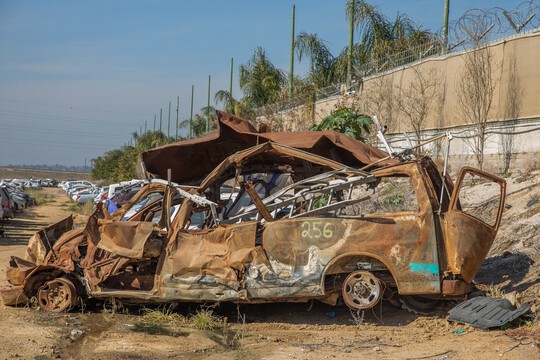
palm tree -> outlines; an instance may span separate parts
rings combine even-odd
[[[340,132],[355,139],[365,142],[365,139],[362,135],[362,133],[370,134],[370,129],[373,124],[373,120],[370,116],[358,113],[356,110],[349,108],[342,108],[333,110],[329,116],[325,117],[319,125],[313,125],[311,130],[316,131],[320,131],[331,130]]]
[[[362,0],[355,0],[354,23],[360,34],[360,42],[353,45],[353,67],[358,68],[374,60],[384,58],[388,55],[398,53],[434,40],[434,36],[430,31],[420,29],[407,15],[398,14],[394,22],[390,21],[380,12],[379,8]],[[347,64],[348,48],[344,48],[337,57],[333,56],[325,42],[316,34],[309,34],[305,32],[300,32],[295,41],[296,54],[301,62],[304,58],[309,58],[310,66],[308,80],[318,88],[321,88],[344,81],[347,74]],[[347,2],[346,9],[346,17],[350,16],[350,7]],[[405,59],[410,61],[416,58]]]
[[[295,48],[299,61],[306,57],[309,58],[310,64],[310,68],[308,76],[309,81],[318,88],[322,88],[330,85],[336,83],[335,74],[335,68],[336,60],[328,48],[324,40],[323,40],[316,34],[309,34],[303,31],[297,36],[295,43]]]
[[[248,108],[259,108],[269,103],[273,103],[279,99],[281,88],[286,85],[286,77],[283,71],[277,68],[268,60],[265,52],[262,47],[258,47],[248,62],[248,63],[239,67],[239,85],[244,94],[243,103]]]
[[[215,94],[214,98],[216,103],[223,103],[224,105],[224,110],[229,113],[234,114],[236,114],[236,108],[239,102],[232,95],[229,91],[225,90],[220,90],[215,93]]]
[[[383,58],[387,55],[394,54],[431,42],[435,39],[435,35],[427,30],[421,30],[407,15],[398,13],[394,22],[391,21],[381,13],[377,6],[370,4],[363,0],[355,0],[354,5],[354,20],[355,26],[360,35],[361,50],[363,53],[360,57],[366,62],[379,60]],[[347,3],[346,10],[346,17],[351,17],[350,9]]]
[[[205,106],[200,109],[202,114],[195,114],[193,118],[192,123],[191,119],[185,119],[179,123],[179,127],[189,129],[190,123],[191,121],[192,125],[192,134],[194,138],[201,137],[215,130],[217,125],[217,118],[215,108],[211,106],[209,107]],[[208,125],[208,131],[206,130],[207,120],[209,120]]]
[[[392,38],[391,33],[391,25],[387,18],[382,14],[377,6],[370,4],[363,0],[355,0],[354,5],[354,23],[356,28],[360,35],[361,43],[366,54],[372,54],[378,52],[377,48]],[[349,5],[347,3],[345,10],[347,19],[351,16]]]
[[[138,151],[143,152],[153,148],[161,146],[175,141],[174,137],[169,137],[165,135],[162,131],[149,131],[140,135],[136,132],[132,133],[132,137],[134,141],[135,145],[134,146]]]

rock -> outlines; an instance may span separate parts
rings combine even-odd
[[[78,339],[83,335],[83,331],[76,329],[75,329],[70,332],[70,339],[74,341]]]

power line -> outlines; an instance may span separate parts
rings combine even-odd
[[[135,115],[146,116],[144,117],[150,116],[149,114],[129,112],[116,111],[112,110],[108,110],[92,108],[79,107],[73,106],[59,105],[42,103],[36,102],[32,102],[17,100],[12,99],[0,98],[0,101],[3,101],[15,103],[30,104],[35,105],[52,107],[66,109],[77,109],[81,110],[94,111],[112,113],[120,114]]]
[[[123,139],[127,136],[121,135],[116,135],[96,133],[91,133],[84,131],[57,130],[44,128],[35,127],[13,126],[6,125],[2,125],[2,130],[8,130],[12,131],[23,132],[26,134],[30,131],[37,131],[42,132],[59,135],[80,135],[86,137],[102,138],[117,139]]]
[[[103,148],[108,147],[107,145],[102,145],[78,143],[51,141],[47,140],[46,142],[34,141],[32,140],[26,141],[26,139],[22,139],[4,138],[0,137],[0,143],[10,143],[18,145],[40,146],[55,147],[73,149],[71,148],[88,149],[92,149],[96,150],[103,151]]]
[[[48,115],[32,113],[15,111],[0,109],[0,113],[4,113],[5,115],[10,116],[22,118],[37,119],[50,120],[54,121],[71,122],[86,123],[90,122],[94,124],[113,125],[129,127],[133,128],[135,126],[132,124],[128,124],[117,122],[100,120],[88,118],[73,117],[57,115]]]
[[[3,156],[1,164],[0,162],[0,167],[2,167],[10,164],[14,165],[10,158],[16,157],[21,154],[15,151],[9,151],[9,149],[6,151],[2,150],[2,154]],[[65,162],[63,163],[69,162],[72,164],[76,164],[80,163],[80,158],[77,154],[72,156],[55,156],[54,161],[58,163]],[[32,160],[36,163],[49,163],[48,161],[42,160]],[[73,155],[71,154],[65,154],[68,155]]]

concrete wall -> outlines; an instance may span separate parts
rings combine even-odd
[[[512,77],[517,78],[518,87],[522,89],[521,100],[521,107],[517,117],[522,119],[540,117],[540,31],[493,43],[488,46],[494,57],[494,79],[496,83],[493,105],[489,115],[490,121],[505,120],[505,111],[510,98],[514,94],[509,94],[509,86]],[[373,101],[365,92],[376,91],[378,81],[387,79],[391,81],[394,98],[399,93],[399,89],[405,89],[413,81],[416,72],[425,73],[431,72],[440,77],[439,89],[441,100],[441,105],[432,107],[425,125],[426,129],[441,127],[461,125],[465,124],[465,120],[460,116],[459,105],[457,98],[458,85],[463,72],[465,51],[435,58],[431,58],[408,66],[398,68],[391,71],[364,79],[362,88],[355,96],[359,99],[350,99],[360,107],[368,111],[373,115],[377,115],[384,122],[385,118],[378,114],[372,112],[376,109],[366,103]],[[332,98],[322,100],[316,103],[316,117],[315,122],[320,122],[340,102],[346,101],[344,96],[337,96]],[[396,132],[411,131],[403,115],[396,107],[394,110],[396,118]]]
[[[307,124],[319,122],[334,109],[344,106],[352,106],[369,115],[377,115],[383,124],[387,124],[389,129],[388,138],[395,142],[404,144],[402,133],[407,131],[413,138],[411,125],[397,104],[397,99],[401,91],[410,87],[418,73],[434,75],[437,79],[437,99],[431,106],[423,126],[423,138],[449,130],[457,135],[452,144],[452,163],[476,165],[470,144],[474,131],[460,109],[458,93],[460,80],[463,76],[466,52],[462,52],[425,60],[364,79],[363,83],[354,95],[336,96],[318,101],[315,106],[314,118],[304,119],[301,107],[279,114],[282,123],[288,123],[287,130],[304,130]],[[503,144],[506,133],[516,133],[509,136],[513,139],[512,154],[512,166],[539,166],[540,140],[540,30],[495,42],[487,46],[493,57],[493,78],[496,85],[491,109],[488,116],[490,133],[485,147],[486,169],[496,171],[501,168],[501,160],[505,150]],[[430,150],[437,156],[437,149],[430,146]]]

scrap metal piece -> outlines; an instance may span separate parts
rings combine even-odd
[[[249,196],[253,202],[253,203],[266,221],[269,222],[274,220],[274,219],[268,210],[267,210],[257,192],[254,186],[252,181],[248,181],[244,184],[246,192]]]
[[[530,304],[525,304],[517,309],[506,299],[501,299],[486,297],[475,297],[458,305],[449,312],[448,321],[471,324],[473,326],[484,330],[490,328],[500,327],[518,318],[526,313],[530,308]]]
[[[471,288],[470,284],[466,283],[462,280],[454,280],[444,279],[442,285],[443,283],[443,292],[442,292],[444,295],[457,296],[466,294],[470,292]]]

